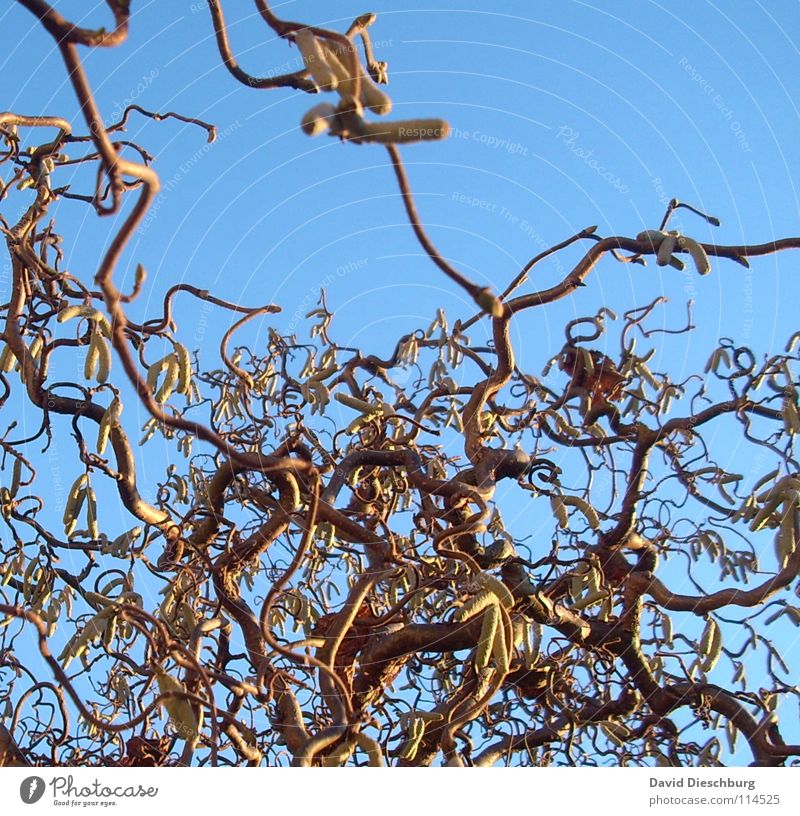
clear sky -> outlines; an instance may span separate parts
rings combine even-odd
[[[423,217],[443,252],[473,277],[501,288],[533,253],[592,223],[604,234],[632,234],[658,225],[664,202],[674,195],[712,212],[724,222],[714,236],[721,242],[760,241],[798,232],[798,90],[800,16],[796,2],[715,4],[700,2],[415,3],[379,2],[371,7],[380,16],[372,30],[378,58],[388,61],[396,117],[443,116],[454,128],[448,142],[409,147],[405,153]],[[165,190],[125,261],[144,263],[156,281],[151,295],[184,278],[250,302],[276,300],[288,325],[331,271],[337,281],[328,287],[342,330],[378,351],[443,304],[454,317],[463,312],[460,293],[421,256],[401,208],[384,150],[373,146],[342,145],[332,138],[305,138],[296,125],[315,98],[291,91],[255,91],[235,83],[217,57],[208,10],[200,0],[135,3],[130,35],[123,47],[89,54],[87,61],[104,117],[113,118],[129,100],[154,110],[173,110],[216,123],[221,138],[206,149],[203,131],[172,122],[153,124],[134,119],[128,134],[154,152]],[[595,310],[599,297],[616,308],[647,302],[663,290],[681,315],[688,292],[704,320],[690,342],[710,344],[722,333],[767,350],[793,325],[793,257],[757,260],[752,277],[733,264],[721,264],[707,279],[607,262],[580,295],[524,322],[524,336],[558,349],[564,317]],[[4,37],[2,104],[9,108],[74,115],[75,105],[50,39],[26,10],[10,3],[1,15]],[[226,3],[233,45],[242,65],[255,75],[297,68],[297,50],[272,38],[249,3]],[[93,267],[112,225],[73,205],[66,208],[81,232],[68,257],[73,264]],[[355,3],[292,2],[275,7],[282,16],[342,29],[365,8]],[[63,2],[58,8],[85,14],[87,24],[107,21],[100,3],[90,14],[84,2]],[[712,229],[690,216],[682,220],[687,231],[709,241]],[[554,263],[539,270],[538,280],[552,280],[560,271]]]
[[[354,2],[299,1],[274,6],[283,17],[341,30],[367,9],[379,13],[372,32],[377,58],[388,62],[394,118],[436,116],[448,119],[453,132],[446,142],[410,146],[403,152],[422,217],[442,253],[471,278],[501,291],[531,256],[591,224],[600,234],[632,236],[658,226],[668,199],[678,197],[722,219],[717,230],[682,210],[678,217],[682,230],[699,240],[726,244],[757,243],[800,233],[800,150],[800,4],[786,0],[738,3],[632,1],[599,3],[378,0],[368,9]],[[163,190],[122,261],[120,280],[142,262],[150,274],[148,293],[130,309],[134,319],[159,313],[163,291],[184,280],[248,305],[276,302],[284,311],[253,329],[263,341],[268,324],[284,332],[297,331],[325,284],[339,342],[385,356],[402,333],[429,324],[439,306],[453,319],[472,315],[472,305],[423,255],[406,220],[385,150],[302,135],[299,118],[318,98],[289,90],[257,91],[236,83],[219,61],[208,10],[202,0],[135,1],[128,41],[119,48],[83,53],[103,116],[111,123],[129,103],[205,119],[219,128],[218,142],[207,146],[203,130],[174,121],[155,123],[133,117],[127,135],[153,153]],[[604,261],[576,295],[514,321],[512,333],[523,366],[536,374],[564,342],[563,324],[606,305],[619,313],[664,295],[670,300],[653,325],[684,326],[687,300],[693,300],[697,331],[679,337],[650,367],[670,370],[675,381],[699,371],[721,335],[751,346],[758,355],[780,350],[797,325],[797,254],[754,259],[751,271],[729,262],[714,263],[710,276]],[[51,39],[25,9],[6,2],[0,16],[4,46],[0,62],[0,109],[68,116],[83,130],[71,89]],[[251,2],[226,3],[233,48],[243,68],[257,76],[299,69],[298,52],[264,27]],[[89,280],[117,224],[74,202],[63,202],[57,210],[68,266]],[[177,314],[182,342],[208,351],[210,368],[218,365],[215,348],[224,322],[183,301]],[[536,268],[535,287],[542,288],[558,280],[580,255],[570,250]],[[103,4],[72,0],[57,7],[87,26],[108,23]],[[90,192],[90,175],[76,174],[74,192]],[[719,440],[735,459],[739,439]],[[9,288],[5,266],[0,286]]]

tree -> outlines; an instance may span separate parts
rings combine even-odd
[[[673,199],[659,227],[631,237],[602,235],[591,226],[538,253],[500,294],[473,282],[436,249],[417,211],[397,144],[445,137],[449,126],[440,119],[389,120],[388,67],[374,56],[368,33],[375,15],[360,16],[345,34],[279,19],[264,0],[255,2],[264,24],[302,53],[301,70],[268,78],[252,77],[236,62],[219,0],[208,2],[222,64],[246,87],[326,94],[301,121],[305,133],[386,147],[410,224],[429,259],[476,304],[452,323],[441,309],[428,326],[401,337],[387,359],[340,343],[325,293],[309,314],[310,342],[270,329],[266,348],[236,341],[246,324],[267,319],[279,307],[236,303],[187,282],[172,285],[160,309],[138,322],[130,315],[148,283],[142,265],[126,290],[117,271],[160,186],[146,148],[119,136],[132,116],[182,120],[216,134],[213,125],[174,112],[154,113],[132,103],[117,122],[105,123],[94,99],[80,49],[114,47],[126,40],[129,0],[107,0],[114,27],[82,29],[42,0],[19,0],[54,38],[84,116],[84,134],[60,116],[1,113],[5,201],[24,202],[21,215],[1,220],[12,271],[11,293],[3,307],[2,401],[36,419],[37,431],[21,436],[12,421],[2,439],[2,600],[0,764],[161,765],[190,764],[467,764],[784,765],[800,753],[780,704],[797,692],[774,634],[800,622],[800,612],[781,591],[798,588],[800,501],[797,335],[763,360],[744,344],[721,340],[701,374],[679,379],[648,366],[655,346],[695,328],[653,328],[662,298],[617,316],[612,302],[566,324],[564,348],[538,374],[518,366],[509,327],[576,291],[604,261],[689,268],[699,274],[800,246],[800,237],[736,246],[699,242],[668,227],[677,209],[713,225],[716,219]],[[65,204],[120,218],[92,280],[63,268],[63,242],[53,217]],[[219,368],[181,332],[173,307],[180,296],[233,315],[219,346]],[[160,436],[181,451],[183,466],[148,459],[148,470],[165,467],[152,502],[139,490],[133,405],[146,411],[143,443]],[[44,463],[52,445],[73,451],[76,472],[58,525]],[[759,455],[757,474],[736,474],[721,466],[715,432],[741,434]],[[548,289],[522,291],[532,271],[547,257],[581,246],[581,259]],[[96,168],[96,188],[86,195],[59,184],[59,175],[75,165]],[[63,360],[85,351],[84,380],[60,379]],[[507,515],[530,514],[529,539],[511,534]],[[123,505],[131,526],[116,531],[108,505]],[[476,343],[475,327],[490,325],[491,342]]]

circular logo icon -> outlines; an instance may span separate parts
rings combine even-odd
[[[39,801],[44,793],[45,789],[45,782],[41,777],[35,776],[31,776],[24,779],[20,786],[20,796],[23,802],[27,804],[33,804]]]

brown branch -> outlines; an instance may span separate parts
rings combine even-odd
[[[655,251],[650,241],[639,241],[625,237],[616,236],[603,239],[593,246],[566,277],[559,283],[547,289],[514,298],[505,304],[512,313],[517,313],[525,309],[550,303],[565,297],[580,287],[604,255],[615,250],[624,250],[639,255],[654,255]],[[790,249],[800,249],[800,238],[786,238],[761,244],[724,246],[701,244],[709,255],[734,260],[741,257],[756,257]]]
[[[94,30],[78,27],[52,8],[45,0],[16,0],[22,5],[38,17],[43,26],[58,42],[90,46],[111,47],[119,45],[127,38],[130,0],[105,0],[114,17],[115,27],[110,32],[103,28]]]
[[[502,304],[488,287],[480,287],[469,280],[452,266],[441,254],[428,236],[419,216],[404,166],[398,148],[394,145],[387,145],[386,149],[389,154],[401,193],[404,205],[411,225],[420,244],[430,258],[447,276],[461,287],[478,303],[484,311],[497,316],[502,313]]]
[[[728,588],[702,596],[691,596],[672,593],[659,579],[649,573],[633,573],[629,581],[632,590],[649,595],[659,606],[672,611],[686,611],[702,614],[716,610],[729,605],[745,607],[757,606],[791,584],[800,572],[800,548],[797,548],[787,560],[785,566],[773,577],[756,587],[746,590]]]
[[[251,88],[264,89],[287,87],[311,93],[316,93],[316,87],[312,80],[307,78],[305,70],[271,77],[256,77],[243,70],[239,65],[231,49],[224,17],[220,0],[208,0],[208,6],[212,16],[217,46],[223,63],[234,78]]]

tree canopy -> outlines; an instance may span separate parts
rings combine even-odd
[[[608,235],[591,225],[540,250],[511,280],[480,284],[438,250],[399,152],[415,142],[445,140],[452,126],[442,118],[401,118],[392,112],[388,67],[370,41],[376,15],[362,15],[344,32],[278,17],[265,0],[255,0],[263,30],[291,44],[300,58],[296,71],[266,76],[248,74],[232,50],[220,1],[206,2],[221,64],[240,83],[256,91],[310,95],[296,138],[329,137],[382,154],[392,166],[407,219],[431,267],[471,305],[458,315],[439,310],[420,328],[396,338],[386,358],[348,343],[324,288],[291,334],[272,328],[280,303],[240,303],[190,282],[176,281],[157,305],[148,298],[148,271],[139,263],[133,281],[119,272],[161,189],[148,147],[124,136],[132,119],[181,120],[216,138],[216,128],[188,111],[150,111],[133,102],[110,121],[96,103],[85,54],[124,44],[131,21],[130,0],[105,0],[114,24],[90,29],[68,20],[44,0],[17,0],[52,37],[84,119],[78,127],[56,110],[0,113],[2,218],[11,278],[2,302],[2,536],[0,542],[0,765],[652,765],[792,764],[800,751],[796,712],[796,658],[779,647],[799,623],[800,514],[798,332],[764,356],[728,337],[680,371],[657,370],[654,354],[697,328],[691,304],[682,325],[663,324],[664,296],[621,312],[612,291],[588,313],[566,322],[559,352],[523,365],[514,331],[586,285],[600,270],[626,264],[677,269],[704,281],[725,265],[754,266],[765,256],[800,247],[798,236],[732,246],[692,238],[718,219],[672,198],[660,222],[635,235]],[[94,270],[64,264],[65,245],[85,238],[58,226],[71,207],[113,224]],[[214,342],[177,318],[181,300],[224,317],[227,327]],[[542,262],[579,249],[580,255],[550,286],[534,288]],[[755,467],[745,474],[727,469],[727,438],[745,445]],[[55,449],[71,466],[70,482],[55,483],[47,461]],[[76,168],[91,168],[95,188],[80,190],[63,180]],[[155,495],[144,496],[137,459],[142,445]],[[258,344],[245,339],[254,324],[265,328]],[[120,504],[130,524],[117,525]]]

